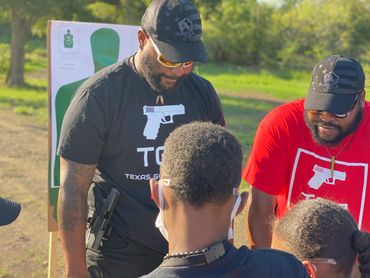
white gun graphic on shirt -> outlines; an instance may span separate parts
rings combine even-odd
[[[180,104],[178,105],[174,105],[152,106],[143,106],[143,113],[147,118],[147,122],[145,126],[143,134],[147,139],[151,140],[155,140],[157,137],[159,129],[161,124],[168,124],[173,123],[173,115],[181,115],[185,114],[185,109],[184,105]]]
[[[344,172],[334,170],[333,172],[333,176],[331,178],[331,170],[327,168],[321,167],[317,165],[314,165],[313,169],[314,173],[314,176],[309,180],[308,184],[311,188],[316,189],[316,190],[320,188],[323,183],[334,185],[336,180],[338,179],[342,181],[346,180],[346,173]]]

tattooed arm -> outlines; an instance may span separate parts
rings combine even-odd
[[[65,263],[65,271],[66,277],[87,277],[85,242],[87,204],[87,194],[95,171],[96,165],[88,165],[72,162],[61,157],[61,184],[59,192],[58,205],[58,219],[59,233],[61,241]]]

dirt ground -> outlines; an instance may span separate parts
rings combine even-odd
[[[0,196],[14,200],[22,204],[22,209],[19,218],[10,225],[0,227],[0,240],[2,247],[0,254],[0,277],[4,278],[17,277],[47,277],[48,255],[47,205],[47,176],[48,142],[48,131],[46,126],[41,126],[36,120],[29,116],[16,115],[9,108],[0,108]],[[62,267],[59,265],[58,277],[62,277]]]
[[[0,227],[0,241],[1,245],[0,258],[0,278],[47,277],[49,236],[47,225],[47,176],[48,154],[48,133],[47,126],[39,125],[33,117],[14,114],[9,108],[0,107],[0,196],[14,200],[22,204],[21,213],[17,220],[9,225]],[[235,243],[238,246],[245,242],[243,215],[237,218],[236,223]],[[59,242],[58,241],[57,258],[57,277],[63,277],[63,265]]]

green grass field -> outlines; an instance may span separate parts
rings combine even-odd
[[[260,98],[264,98],[290,100],[302,97],[307,90],[310,79],[310,73],[291,69],[285,70],[276,70],[258,69],[244,68],[231,65],[214,65],[210,64],[201,66],[198,70],[200,74],[211,82],[221,94],[228,94],[249,95],[260,96]]]

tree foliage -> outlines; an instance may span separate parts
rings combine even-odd
[[[310,65],[319,59],[334,53],[353,56],[358,58],[365,54],[370,54],[370,0],[280,0],[278,5],[267,5],[268,1],[246,0],[193,0],[200,11],[203,23],[203,37],[210,61],[256,66],[263,65]],[[11,25],[12,40],[10,62],[1,65],[9,64],[9,68],[7,81],[9,85],[19,85],[23,84],[24,45],[32,30],[32,35],[45,36],[47,19],[71,20],[140,25],[141,17],[151,0],[0,0],[0,21],[1,41],[10,41],[4,38],[4,34],[10,34],[8,30]]]
[[[259,4],[254,0],[221,0],[218,6],[217,5],[211,13],[207,14],[207,18],[204,23],[204,38],[210,58],[210,59],[220,61],[249,65],[261,64],[268,61],[269,51],[268,47],[271,40],[269,27],[271,24],[271,15],[272,8],[265,5]]]
[[[0,10],[4,11],[10,15],[9,17],[11,30],[11,35],[10,60],[9,67],[5,81],[8,86],[20,86],[24,84],[25,43],[31,31],[32,26],[35,34],[44,35],[46,32],[46,21],[54,17],[67,20],[74,20],[85,17],[89,19],[93,18],[86,8],[88,0],[0,0]]]
[[[134,0],[136,1],[130,0],[120,0],[123,13],[124,20],[123,24],[136,25],[140,25],[141,21],[141,18],[146,8],[152,0]]]
[[[335,53],[353,56],[358,56],[366,51],[370,41],[370,9],[366,6],[364,1],[352,0],[303,0],[298,5],[294,5],[284,12],[276,16],[275,22],[281,35],[281,41],[277,56],[283,63],[289,63],[293,61],[316,60],[328,55]]]

